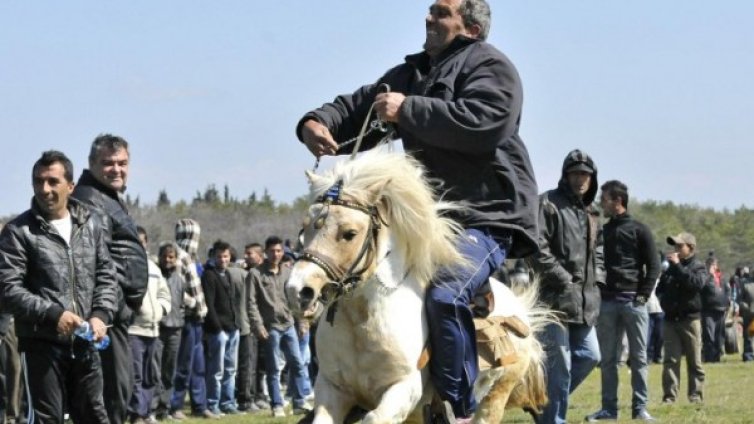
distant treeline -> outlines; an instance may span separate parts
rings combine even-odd
[[[276,202],[266,190],[260,197],[253,193],[247,199],[239,199],[231,196],[229,188],[225,186],[222,193],[213,185],[209,185],[203,192],[199,191],[190,202],[183,201],[171,202],[166,191],[161,191],[155,204],[142,205],[139,199],[127,198],[130,212],[137,222],[147,230],[150,240],[150,251],[155,254],[160,241],[173,239],[175,221],[188,216],[201,224],[200,258],[204,260],[208,248],[215,240],[222,239],[230,243],[242,254],[244,246],[251,242],[263,243],[267,236],[277,235],[294,243],[308,204],[307,196],[301,196],[291,204]],[[704,259],[712,250],[718,258],[725,274],[730,275],[736,266],[754,266],[754,210],[742,206],[734,211],[726,210],[721,211],[692,205],[677,205],[671,202],[637,201],[632,199],[628,212],[652,229],[659,252],[666,252],[671,248],[666,243],[666,237],[687,230],[695,235],[699,244],[697,248],[700,259]],[[5,222],[12,217],[5,217],[0,221]]]

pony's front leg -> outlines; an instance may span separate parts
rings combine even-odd
[[[365,415],[361,423],[368,424],[397,423],[401,423],[405,421],[411,412],[415,409],[421,398],[423,389],[423,382],[420,370],[418,370],[409,375],[386,390],[376,408]]]
[[[312,424],[342,424],[351,408],[355,405],[355,401],[353,397],[343,392],[330,383],[325,377],[321,376],[316,379],[314,390],[315,396],[315,401],[314,416]]]

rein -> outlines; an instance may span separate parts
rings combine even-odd
[[[377,145],[380,145],[393,139],[396,132],[392,125],[377,117],[370,122],[369,119],[372,114],[374,107],[374,101],[368,111],[366,117],[359,133],[356,137],[349,139],[338,145],[338,151],[346,147],[355,142],[356,144],[353,149],[349,160],[353,160],[356,156],[362,143],[363,138],[375,131],[379,131],[385,134],[378,142]],[[391,89],[389,84],[385,83],[381,83],[378,88],[378,93],[388,93]],[[321,157],[316,157],[312,171],[316,172],[319,166]],[[366,129],[369,125],[369,130]]]

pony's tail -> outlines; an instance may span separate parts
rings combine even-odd
[[[542,333],[547,325],[558,322],[557,317],[550,309],[538,302],[539,286],[539,280],[535,277],[529,285],[514,285],[510,288],[521,300],[526,306],[529,311],[527,315],[532,336],[531,339],[529,363],[522,384],[516,387],[511,395],[511,402],[523,408],[530,413],[537,414],[541,413],[542,407],[548,403],[544,360],[545,355],[538,336]]]

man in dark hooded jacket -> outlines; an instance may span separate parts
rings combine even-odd
[[[600,360],[600,352],[594,325],[599,314],[600,294],[597,284],[604,282],[604,270],[602,258],[599,217],[591,205],[597,193],[597,168],[591,158],[581,150],[572,150],[565,158],[558,187],[541,195],[539,221],[540,233],[539,240],[540,252],[531,259],[535,273],[540,276],[540,300],[558,313],[560,323],[553,323],[547,326],[541,338],[546,354],[549,403],[537,418],[538,423],[565,423],[568,404],[568,397],[587,376]]]

